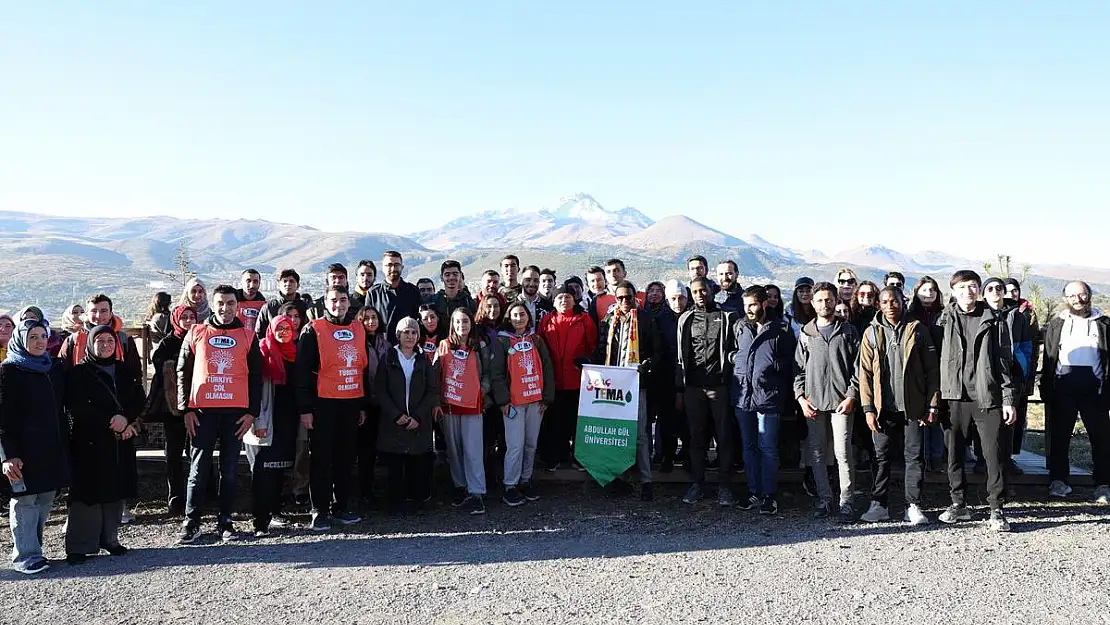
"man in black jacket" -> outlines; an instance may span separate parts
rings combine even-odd
[[[725,260],[717,265],[716,271],[718,284],[718,289],[714,296],[714,300],[723,311],[739,314],[743,306],[742,295],[744,290],[738,282],[738,268],[735,262],[731,260]]]
[[[192,543],[200,533],[201,503],[211,471],[213,452],[218,439],[220,447],[220,474],[218,532],[224,541],[236,535],[231,517],[236,497],[236,479],[241,439],[251,427],[260,409],[262,392],[262,361],[257,339],[238,316],[238,303],[235,289],[229,285],[219,285],[213,292],[211,305],[213,314],[203,323],[192,326],[184,339],[177,363],[178,385],[177,398],[191,442],[191,462],[186,497],[186,521],[179,538],[182,543]]]
[[[268,327],[272,319],[280,314],[282,307],[286,304],[293,304],[300,315],[300,321],[302,325],[308,320],[308,306],[298,292],[301,278],[298,272],[293,269],[283,269],[278,276],[279,296],[269,300],[260,312],[255,330],[259,339],[264,338]]]
[[[440,270],[441,282],[443,287],[432,299],[431,304],[435,309],[441,325],[448,324],[452,313],[458,308],[465,308],[473,315],[476,311],[476,305],[474,299],[463,287],[464,274],[460,263],[456,260],[449,259],[442,262]]]
[[[348,277],[348,272],[345,266],[340,263],[333,263],[329,265],[325,274],[325,289],[335,286],[341,286],[345,288],[349,288]],[[308,312],[308,319],[312,319],[323,318],[326,311],[325,298],[323,296],[315,300]],[[353,319],[354,313],[351,312],[351,315]]]
[[[940,319],[943,335],[940,362],[941,398],[948,401],[950,412],[946,431],[951,506],[940,515],[939,520],[949,524],[972,519],[965,504],[966,482],[964,463],[967,440],[973,424],[978,431],[986,461],[988,500],[991,510],[988,526],[995,531],[1010,531],[1002,509],[1005,486],[1000,439],[1005,425],[1011,425],[1017,420],[1014,405],[1016,393],[1012,378],[1012,351],[1004,317],[979,300],[982,279],[974,271],[960,270],[953,275],[950,284],[955,302],[946,307]]]
[[[683,499],[684,503],[693,504],[702,498],[706,456],[711,428],[716,432],[718,457],[720,468],[718,502],[722,507],[735,505],[735,497],[730,486],[734,447],[729,411],[729,387],[731,376],[731,353],[734,343],[732,315],[720,309],[712,298],[712,288],[707,278],[699,277],[690,283],[693,307],[681,315],[678,321],[677,364],[675,374],[675,387],[683,389],[683,398],[690,434],[690,473],[692,482]]]
[[[1066,285],[1063,294],[1067,308],[1050,319],[1045,328],[1043,369],[1041,375],[1040,390],[1047,409],[1050,485],[1050,496],[1065,498],[1072,490],[1068,483],[1070,475],[1069,443],[1077,416],[1081,416],[1089,437],[1094,463],[1095,503],[1110,504],[1110,385],[1110,319],[1097,309],[1092,308],[1090,286],[1083,282],[1072,282]]]
[[[419,291],[416,286],[402,280],[403,258],[399,252],[390,250],[383,254],[382,267],[384,274],[384,281],[373,286],[367,296],[366,304],[377,310],[382,328],[391,343],[397,344],[396,326],[399,320],[406,317],[419,318],[419,308],[422,302]],[[441,319],[440,323],[447,323],[446,319]]]
[[[311,528],[315,531],[327,531],[332,520],[344,525],[358,523],[362,518],[348,510],[352,480],[351,466],[355,461],[359,427],[366,419],[366,409],[370,397],[365,334],[362,326],[348,315],[349,297],[346,287],[334,286],[325,291],[326,316],[311,321],[304,328],[299,338],[296,359],[295,393],[302,424],[310,433],[310,491],[313,510]]]
[[[637,367],[640,372],[640,393],[638,411],[638,428],[636,456],[636,464],[642,480],[641,499],[647,501],[653,500],[651,465],[651,430],[647,411],[646,390],[654,361],[661,353],[661,339],[654,318],[649,314],[637,308],[636,291],[632,283],[623,280],[613,288],[617,307],[600,321],[598,336],[598,346],[593,359],[595,363],[608,366],[618,366]],[[636,355],[631,348],[632,323],[635,323],[639,351]]]
[[[356,279],[354,287],[350,291],[350,305],[349,309],[354,315],[366,305],[367,295],[375,283],[377,274],[377,268],[373,261],[366,259],[360,260],[356,268]]]

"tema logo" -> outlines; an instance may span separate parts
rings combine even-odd
[[[217,335],[219,336],[214,336],[208,339],[208,344],[219,349],[233,349],[237,344],[236,340],[233,337],[225,335]]]
[[[512,349],[518,352],[525,352],[529,351],[533,349],[533,344],[529,341],[522,340],[513,345]]]
[[[353,332],[348,329],[340,329],[333,332],[333,338],[339,341],[343,341],[345,342],[353,340],[354,336]]]
[[[586,392],[593,392],[595,396],[592,400],[592,404],[604,404],[620,406],[624,406],[633,402],[633,389],[622,389],[613,387],[612,380],[599,378],[591,378],[586,388]]]

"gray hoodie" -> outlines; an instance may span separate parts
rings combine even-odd
[[[794,395],[796,399],[805,397],[817,411],[832,412],[846,398],[859,399],[858,356],[861,336],[852,325],[835,318],[833,322],[833,329],[828,340],[823,337],[817,327],[817,320],[810,321],[802,328],[795,353]]]

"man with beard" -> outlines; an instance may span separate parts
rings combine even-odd
[[[875,472],[870,507],[860,518],[868,523],[890,520],[888,494],[892,465],[891,452],[896,449],[898,439],[904,442],[906,510],[903,519],[914,525],[927,525],[929,521],[921,507],[921,494],[924,482],[924,465],[923,428],[937,419],[940,399],[939,358],[928,327],[914,319],[907,320],[904,311],[904,295],[899,287],[887,286],[878,293],[879,313],[864,331],[859,358],[860,397],[867,424],[873,439]]]
[[[407,317],[419,318],[419,308],[422,302],[420,294],[416,286],[402,280],[403,258],[399,252],[390,250],[383,253],[382,266],[384,277],[383,282],[373,285],[367,296],[366,305],[375,308],[378,312],[381,325],[391,343],[396,344],[397,338],[396,327],[400,319]],[[357,312],[353,310],[350,314],[352,319]]]
[[[364,327],[348,314],[349,298],[346,287],[333,286],[325,292],[326,312],[324,317],[313,320],[301,331],[296,356],[296,399],[302,425],[310,432],[310,492],[312,504],[311,530],[328,531],[332,520],[344,525],[358,523],[362,518],[348,510],[352,481],[351,465],[355,462],[359,427],[365,420],[369,394],[368,359]]]
[[[738,283],[738,268],[735,262],[731,260],[727,260],[718,264],[716,270],[719,289],[714,296],[714,300],[719,307],[727,312],[740,313],[743,306],[743,290]]]
[[[1052,497],[1065,497],[1073,491],[1068,482],[1070,475],[1069,443],[1077,416],[1081,416],[1089,437],[1094,465],[1094,502],[1105,505],[1110,503],[1110,418],[1107,407],[1110,390],[1110,319],[1091,305],[1091,287],[1083,282],[1071,282],[1065,286],[1063,293],[1067,308],[1051,318],[1045,326],[1044,355],[1040,386],[1041,396],[1049,409],[1048,430],[1048,462],[1051,482],[1049,492]]]
[[[978,432],[986,462],[988,499],[991,510],[988,526],[995,531],[1009,531],[1010,526],[1003,513],[1005,482],[999,439],[1005,425],[1011,425],[1017,420],[1014,408],[1015,390],[1012,379],[1012,353],[1004,317],[979,300],[982,279],[974,271],[962,270],[955,273],[950,282],[954,301],[945,308],[940,321],[943,334],[940,363],[941,395],[949,404],[949,426],[946,432],[951,505],[938,518],[946,524],[972,520],[965,504],[967,486],[964,463],[967,441],[973,426]]]
[[[778,512],[776,495],[779,464],[779,436],[781,416],[792,397],[793,368],[796,340],[790,325],[780,318],[768,319],[765,305],[767,298],[766,288],[757,285],[747,288],[743,294],[745,318],[735,321],[736,350],[733,360],[732,388],[735,416],[740,428],[749,496],[740,501],[740,507],[747,510],[758,507],[760,514],[772,515]]]
[[[422,277],[417,280],[416,286],[421,298],[421,303],[428,303],[435,294],[436,293],[435,284],[430,278]]]
[[[830,431],[839,471],[840,492],[838,521],[842,523],[855,522],[853,502],[854,470],[855,466],[851,442],[854,412],[858,395],[857,359],[860,341],[858,332],[848,323],[834,315],[838,289],[827,281],[814,285],[812,301],[817,317],[803,327],[798,342],[795,359],[794,395],[808,421],[808,446],[817,489],[817,518],[827,518],[836,510],[827,473],[826,456]]]
[[[366,299],[369,292],[376,280],[377,270],[376,265],[370,260],[364,259],[359,261],[356,271],[356,281],[354,289],[350,293],[350,310],[355,313],[365,306]]]
[[[510,254],[502,258],[500,264],[502,282],[498,292],[504,297],[505,301],[512,301],[519,297],[522,291],[522,284],[518,282],[518,276],[520,269],[520,262],[517,256]]]
[[[279,296],[269,300],[261,311],[259,315],[256,327],[256,333],[260,339],[265,337],[270,321],[281,313],[281,308],[287,304],[292,304],[299,314],[302,323],[308,319],[308,307],[298,292],[300,284],[300,277],[298,272],[293,269],[283,269],[278,276]]]
[[[432,299],[431,303],[435,308],[441,324],[450,319],[454,310],[461,307],[467,309],[473,315],[476,311],[476,305],[474,299],[462,288],[464,277],[459,261],[450,259],[443,262],[440,269],[441,282],[443,287]]]
[[[675,377],[676,388],[683,389],[683,398],[690,434],[690,473],[692,481],[682,501],[692,505],[703,497],[706,455],[712,427],[717,436],[717,451],[720,469],[718,493],[718,505],[731,506],[736,503],[730,484],[735,444],[732,439],[732,428],[729,422],[729,388],[731,369],[729,353],[734,343],[732,314],[722,310],[713,300],[708,279],[701,276],[690,283],[693,307],[679,317],[677,331],[677,361]]]
[[[235,291],[238,302],[238,314],[247,329],[257,333],[257,322],[262,309],[267,303],[264,295],[260,292],[261,280],[259,272],[254,269],[247,269],[242,272],[240,279],[240,288]]]
[[[236,478],[242,437],[251,427],[260,410],[262,397],[262,360],[257,339],[238,316],[236,290],[229,285],[220,285],[213,291],[212,314],[205,322],[192,326],[184,338],[177,365],[177,399],[190,439],[190,465],[186,494],[186,521],[178,539],[183,543],[193,543],[199,535],[202,515],[201,505],[211,471],[213,453],[218,440],[221,451],[219,462],[220,478],[217,529],[221,539],[229,540],[235,536],[232,518],[236,494]]]
[[[348,288],[348,272],[344,265],[340,263],[333,263],[328,266],[325,275],[325,288],[331,288],[335,286],[340,286],[344,288]],[[324,318],[326,312],[325,297],[322,296],[315,301],[308,312],[308,319]]]
[[[687,260],[687,265],[688,277],[691,282],[698,278],[707,278],[711,288],[712,294],[716,294],[720,290],[718,284],[711,279],[708,279],[708,263],[706,258],[701,255],[695,255]]]
[[[540,271],[537,266],[531,265],[525,268],[521,274],[521,284],[522,290],[518,300],[525,304],[531,315],[532,323],[531,330],[535,331],[543,317],[552,312],[552,306],[539,295]]]

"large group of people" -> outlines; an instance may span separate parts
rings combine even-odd
[[[928,525],[922,497],[925,471],[947,471],[951,504],[938,516],[944,524],[970,520],[964,459],[971,453],[986,476],[991,529],[1009,530],[1003,507],[1024,433],[1026,409],[1043,351],[1039,390],[1051,417],[1047,429],[1051,497],[1069,496],[1069,441],[1077,418],[1082,418],[1093,448],[1095,501],[1110,504],[1110,320],[1092,307],[1090,286],[1074,281],[1064,289],[1065,308],[1041,324],[1017,281],[958,271],[949,278],[947,296],[936,279],[923,275],[909,291],[904,275],[890,271],[878,285],[844,268],[828,282],[799,277],[787,302],[775,284],[740,286],[737,263],[725,259],[710,279],[708,259],[697,255],[687,262],[688,280],[653,281],[637,289],[619,258],[565,280],[509,254],[468,288],[460,262],[443,261],[438,280],[405,281],[402,254],[390,250],[379,263],[360,261],[352,284],[342,263],[327,266],[323,295],[316,299],[300,292],[301,277],[293,268],[279,271],[276,297],[262,295],[260,272],[247,268],[235,285],[187,281],[178,300],[159,292],[146,312],[152,376],[145,385],[139,351],[104,293],[66,310],[57,327],[34,305],[0,319],[0,449],[13,545],[13,569],[33,575],[50,567],[42,552],[43,528],[59,491],[68,488],[66,558],[76,565],[102,550],[122,556],[119,529],[138,490],[134,440],[145,423],[162,423],[165,438],[167,508],[183,519],[179,541],[191,544],[201,533],[206,501],[216,503],[216,534],[225,541],[238,535],[232,518],[241,449],[250,464],[252,530],[259,538],[290,525],[290,510],[309,507],[311,531],[359,523],[368,508],[415,511],[435,496],[435,463],[445,464],[451,504],[470,516],[485,513],[490,486],[506,507],[536,501],[535,471],[581,468],[574,453],[581,368],[588,364],[637,368],[641,385],[634,466],[607,488],[653,500],[652,474],[683,467],[691,481],[681,501],[693,505],[707,496],[707,472],[716,471],[716,504],[775,515],[781,463],[805,467],[805,489],[813,498],[815,516],[844,522],[889,520],[892,465],[899,450],[904,459],[905,522]],[[861,515],[853,502],[858,462],[871,469],[870,503]],[[374,484],[378,467],[385,467],[385,487]],[[745,484],[731,483],[742,469]]]

